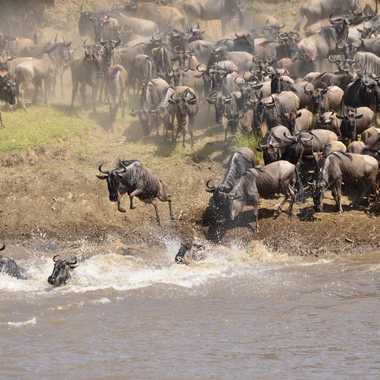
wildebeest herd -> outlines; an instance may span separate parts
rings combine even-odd
[[[210,107],[214,114],[215,124],[223,130],[225,142],[238,132],[255,137],[264,160],[264,166],[256,166],[257,152],[247,148],[238,149],[230,156],[224,180],[218,185],[207,182],[207,190],[211,195],[206,215],[209,222],[216,225],[235,220],[246,205],[253,206],[256,226],[258,230],[260,198],[275,198],[281,193],[285,199],[275,207],[279,213],[285,202],[289,202],[288,214],[292,214],[294,203],[312,197],[316,211],[322,211],[325,190],[331,190],[338,211],[342,212],[342,190],[352,197],[352,206],[370,205],[378,200],[380,129],[376,128],[380,100],[380,17],[368,6],[362,8],[358,0],[308,0],[301,6],[297,25],[287,28],[274,17],[268,17],[263,26],[249,25],[244,30],[219,40],[206,38],[198,20],[221,19],[224,32],[230,29],[229,20],[243,21],[245,2],[236,0],[173,0],[164,4],[129,0],[122,8],[96,12],[81,11],[78,23],[82,53],[80,57],[73,56],[73,43],[56,39],[46,44],[0,34],[0,99],[7,103],[24,105],[24,88],[33,83],[33,103],[42,95],[45,103],[54,92],[58,77],[62,90],[65,70],[71,70],[72,84],[71,106],[74,107],[78,89],[85,101],[86,87],[91,89],[91,106],[95,112],[98,103],[109,104],[111,117],[115,118],[120,108],[124,116],[128,94],[138,100],[138,107],[129,105],[131,114],[138,118],[145,135],[162,132],[174,145],[180,133],[185,147],[187,131],[192,148],[195,140],[194,131],[200,107]],[[161,223],[156,200],[169,203],[170,219],[174,219],[171,197],[165,184],[138,160],[122,160],[116,168],[107,171],[100,165],[98,178],[107,182],[110,201],[117,202],[119,212],[127,211],[120,204],[123,195],[128,194],[132,210],[134,197],[154,206],[157,222]],[[55,258],[55,269],[48,283],[65,283],[77,261]],[[55,274],[61,266],[65,275]]]

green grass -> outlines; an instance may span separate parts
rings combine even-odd
[[[235,137],[236,145],[239,147],[247,147],[251,149],[255,152],[256,152],[256,160],[258,164],[262,163],[263,162],[262,153],[260,146],[261,143],[260,138],[254,135],[239,134]]]
[[[14,112],[2,112],[5,128],[0,129],[0,152],[4,153],[23,150],[28,148],[41,146],[53,143],[71,136],[79,136],[86,128],[92,128],[96,126],[94,122],[86,118],[71,117],[51,107],[38,106],[29,108],[26,112],[20,109]]]

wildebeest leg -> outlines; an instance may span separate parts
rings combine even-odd
[[[259,231],[259,206],[257,203],[254,207],[255,224],[256,233],[260,232]]]
[[[190,133],[190,138],[191,148],[193,148],[194,144],[194,136],[193,132],[194,122],[194,115],[189,115],[188,125],[189,135]]]
[[[63,83],[64,69],[61,69],[60,74],[60,82],[61,96],[63,99],[64,95],[64,87]]]
[[[341,200],[341,188],[342,184],[343,183],[339,182],[335,185],[336,195],[336,200],[338,211],[339,213],[343,213],[343,210]]]
[[[117,207],[118,211],[122,213],[126,213],[126,209],[121,206],[121,201],[124,194],[119,194],[117,202]]]
[[[335,202],[338,208],[339,201],[336,189],[335,187],[332,187],[331,191]]]
[[[288,189],[290,196],[289,207],[287,212],[291,217],[293,214],[293,207],[296,200],[296,197],[294,189],[293,189],[292,185],[289,185]]]
[[[157,205],[155,200],[152,200],[151,203],[153,206],[155,210],[156,215],[156,219],[159,226],[161,226],[161,225],[158,209]]]
[[[281,191],[284,196],[284,198],[279,204],[275,206],[275,209],[279,215],[280,212],[282,212],[282,206],[288,201],[289,197],[289,185],[285,185],[285,184],[281,186]]]
[[[34,81],[33,82],[34,90],[33,94],[32,103],[35,104],[36,104],[38,96],[38,91],[40,90],[41,86],[41,82],[40,80],[36,81],[38,80]]]
[[[135,207],[133,204],[133,196],[129,195],[130,204],[130,208],[131,210],[136,208]]]
[[[48,79],[44,79],[43,82],[44,99],[44,104],[46,105],[47,103],[48,93],[50,85],[50,81]]]
[[[172,208],[172,203],[171,199],[168,199],[168,204],[169,210],[170,218],[173,222],[175,220]]]
[[[92,104],[93,112],[96,113],[96,109],[97,93],[97,87],[99,87],[95,84],[93,84],[92,89]]]
[[[72,95],[71,108],[75,107],[74,106],[75,99],[78,88],[79,83],[78,81],[74,81],[72,88]]]
[[[125,89],[123,85],[123,83],[121,83],[120,96],[119,104],[120,102],[122,109],[122,117],[124,120],[125,116],[125,103],[126,105],[125,98]]]

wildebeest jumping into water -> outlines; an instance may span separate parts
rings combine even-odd
[[[157,177],[141,164],[141,162],[136,160],[128,161],[124,160],[119,162],[119,167],[110,171],[104,171],[101,164],[98,169],[102,174],[96,176],[102,180],[106,180],[109,193],[109,198],[111,202],[117,202],[119,212],[127,212],[121,205],[121,199],[123,195],[128,194],[130,201],[130,209],[134,209],[133,200],[135,196],[145,203],[152,204],[155,210],[157,223],[161,225],[156,199],[158,199],[163,202],[168,202],[171,221],[174,220],[171,197],[168,193],[166,185]]]

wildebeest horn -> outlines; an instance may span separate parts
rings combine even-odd
[[[300,136],[300,141],[303,143],[308,142],[313,140],[313,136],[312,136],[308,138],[303,138],[301,134]]]
[[[0,248],[0,252],[1,251],[5,250],[5,246],[6,247],[4,243],[3,244]]]
[[[199,64],[196,66],[196,70],[199,72],[203,73],[207,71],[207,66],[206,68],[204,64]],[[202,69],[199,68],[203,67],[202,68]]]
[[[216,188],[215,186],[210,186],[210,184],[212,181],[213,180],[208,180],[206,184],[207,189],[205,190],[208,192],[213,192],[217,189]]]
[[[71,267],[76,265],[78,261],[76,257],[74,257],[70,260],[72,261],[66,260],[66,263]]]
[[[59,260],[60,255],[56,255],[53,257],[53,261],[56,262],[57,262],[58,258]]]
[[[100,164],[98,168],[99,172],[100,172],[104,174],[109,175],[110,173],[111,172],[102,170],[103,164],[101,164],[101,166]]]

